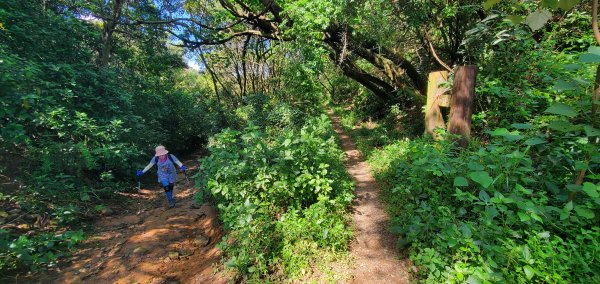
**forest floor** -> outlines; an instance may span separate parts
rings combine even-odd
[[[354,221],[354,229],[355,239],[351,245],[350,253],[355,260],[355,267],[352,275],[354,275],[352,283],[410,283],[410,274],[408,269],[411,265],[407,258],[401,258],[397,252],[396,245],[397,238],[388,231],[388,222],[389,218],[380,199],[380,189],[370,170],[368,163],[363,160],[351,137],[346,134],[341,127],[340,118],[328,109],[328,114],[332,120],[336,132],[340,138],[345,155],[348,171],[356,183],[355,198],[353,204],[352,217]]]
[[[148,183],[148,187],[142,186],[138,193],[121,193],[128,201],[111,207],[112,215],[102,217],[94,223],[94,231],[88,232],[85,242],[69,260],[61,264],[59,269],[29,278],[15,279],[15,283],[152,283],[156,284],[169,283],[227,283],[227,277],[222,273],[215,273],[215,268],[221,257],[221,251],[214,246],[221,240],[222,234],[215,207],[207,205],[196,205],[193,196],[196,191],[191,180],[187,182],[183,174],[179,174],[180,182],[175,185],[176,206],[167,210],[164,192],[156,183]],[[198,159],[191,159],[183,163],[189,166],[190,171],[194,171]]]

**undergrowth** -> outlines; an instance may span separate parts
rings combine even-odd
[[[219,246],[227,254],[224,266],[234,271],[240,280],[259,283],[288,280],[306,280],[315,275],[328,275],[332,268],[325,261],[335,259],[342,261],[347,258],[347,247],[352,235],[348,225],[349,219],[346,209],[353,197],[353,183],[347,174],[343,162],[343,153],[336,142],[331,122],[323,115],[309,120],[301,129],[287,129],[279,133],[269,135],[257,127],[248,127],[242,131],[225,130],[214,137],[208,145],[211,155],[201,160],[204,175],[200,182],[206,190],[198,198],[204,198],[209,194],[216,202],[227,234]]]
[[[489,132],[491,141],[484,145],[474,140],[469,149],[459,150],[449,135],[442,141],[433,141],[430,137],[414,139],[397,140],[383,147],[369,142],[373,137],[361,135],[361,129],[353,129],[351,135],[366,145],[370,154],[369,162],[380,185],[391,217],[390,229],[401,237],[398,245],[408,250],[411,259],[418,268],[418,280],[427,283],[524,283],[535,282],[558,283],[596,283],[600,281],[599,239],[600,231],[598,224],[600,204],[597,169],[600,163],[600,157],[593,144],[589,144],[583,127],[557,131],[553,126],[553,119],[564,119],[559,110],[556,115],[537,120],[535,124],[513,124],[510,129],[500,128]],[[588,169],[587,181],[579,185],[573,183],[573,175],[580,169]]]

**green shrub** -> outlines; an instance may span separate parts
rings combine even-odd
[[[324,116],[309,120],[305,126],[298,130],[291,129],[283,131],[281,135],[269,136],[254,126],[246,128],[243,132],[232,130],[226,130],[215,136],[209,144],[211,155],[202,160],[203,177],[200,182],[216,202],[227,233],[220,246],[227,254],[226,267],[234,269],[239,275],[250,282],[283,277],[298,279],[304,274],[300,271],[310,271],[311,264],[318,262],[320,251],[332,251],[344,254],[351,236],[348,226],[348,218],[345,210],[352,198],[353,185],[346,172],[342,161],[343,153],[338,146],[329,120]],[[280,270],[284,275],[273,273]]]
[[[35,271],[56,265],[59,258],[65,256],[75,245],[83,240],[83,231],[68,231],[59,234],[45,233],[34,236],[21,235],[17,239],[10,235],[8,231],[4,230],[0,230],[0,271],[9,272],[13,272],[25,268]]]
[[[473,145],[466,151],[457,151],[452,143],[421,140],[398,142],[376,151],[369,160],[381,185],[390,210],[392,231],[401,235],[402,244],[409,248],[412,259],[420,269],[419,274],[423,281],[430,283],[469,281],[523,283],[534,281],[557,283],[568,282],[593,283],[599,280],[600,262],[596,256],[600,248],[597,241],[600,229],[597,225],[600,214],[598,184],[587,182],[580,186],[566,183],[575,171],[575,167],[569,169],[546,166],[554,159],[557,163],[572,164],[583,157],[585,152],[568,153],[562,152],[564,140],[551,145],[533,134],[503,129],[492,132],[493,142],[487,146]],[[597,160],[588,165],[593,168],[598,166]],[[551,156],[540,155],[548,151],[555,153]]]

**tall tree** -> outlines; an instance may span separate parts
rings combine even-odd
[[[329,50],[330,56],[342,70],[344,74],[366,87],[383,100],[390,103],[396,101],[395,92],[409,85],[424,95],[426,87],[425,77],[399,49],[390,49],[355,31],[353,26],[349,23],[329,19],[328,11],[335,8],[332,1],[319,1],[308,3],[297,3],[291,1],[262,0],[258,1],[220,0],[218,2],[192,1],[186,2],[185,10],[181,10],[177,17],[159,21],[149,21],[138,19],[129,19],[130,24],[158,25],[162,29],[181,41],[181,45],[188,48],[195,49],[203,46],[222,45],[238,38],[260,38],[269,40],[271,45],[278,41],[303,40],[307,37],[315,37],[314,43]],[[308,9],[316,9],[321,14],[313,14],[309,11],[302,13],[302,17],[314,17],[306,20],[296,18],[293,9],[299,5],[309,5]],[[362,67],[359,61],[367,62],[372,66],[368,68]]]
[[[102,39],[103,43],[100,60],[100,65],[103,66],[108,64],[112,50],[113,42],[113,34],[119,22],[119,19],[123,5],[124,0],[114,0],[112,4],[112,9],[105,12],[104,22],[102,34]]]

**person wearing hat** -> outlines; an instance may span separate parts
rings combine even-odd
[[[182,171],[186,171],[186,167],[173,155],[168,152],[164,146],[157,146],[155,149],[155,156],[151,160],[149,164],[142,170],[137,170],[136,174],[138,177],[142,175],[156,164],[158,168],[157,175],[158,173],[158,181],[164,188],[168,203],[170,208],[174,207],[175,202],[173,195],[174,184],[177,178],[175,164],[179,166]]]

